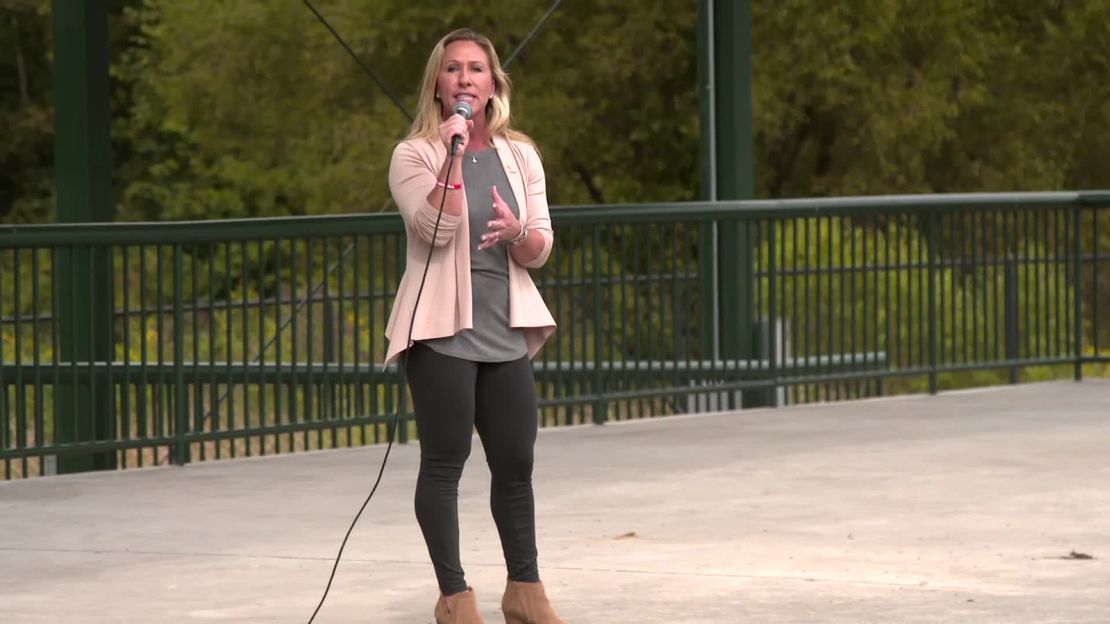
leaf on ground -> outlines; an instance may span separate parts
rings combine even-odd
[[[1095,558],[1092,555],[1084,553],[1078,552],[1073,549],[1068,555],[1061,557],[1062,559],[1073,560],[1091,560]]]

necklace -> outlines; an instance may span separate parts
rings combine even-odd
[[[488,151],[489,153],[491,149],[489,146],[487,146],[475,151],[471,151],[466,154],[470,156],[471,162],[475,164],[479,163],[479,160],[484,160]]]

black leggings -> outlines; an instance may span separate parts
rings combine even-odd
[[[409,351],[406,372],[413,399],[421,454],[419,474],[415,494],[415,509],[443,595],[450,595],[468,589],[460,559],[458,508],[458,484],[471,448],[472,430],[478,429],[492,477],[490,507],[500,536],[509,579],[516,581],[539,582],[535,529],[532,474],[537,425],[537,400],[531,368],[527,356],[511,362],[488,363],[474,362],[443,355],[417,342]]]

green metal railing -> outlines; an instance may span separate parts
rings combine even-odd
[[[533,274],[561,329],[534,361],[544,426],[599,422],[752,405],[781,405],[1061,376],[1106,375],[1110,358],[1110,198],[1108,193],[1035,193],[571,207],[553,209],[557,245],[547,266]],[[365,444],[384,440],[393,410],[402,410],[401,441],[413,433],[397,371],[382,367],[384,325],[404,261],[404,229],[396,214],[183,223],[16,226],[0,230],[0,467],[6,479],[80,469],[154,465]],[[721,225],[743,224],[751,235],[753,275],[706,281],[716,254],[705,248],[706,232]],[[751,287],[756,327],[739,328],[727,318],[713,318],[729,288]],[[91,288],[100,295],[80,302],[77,274],[111,276]],[[756,355],[740,359],[725,341],[748,333]],[[64,266],[101,267],[100,271],[59,270]]]

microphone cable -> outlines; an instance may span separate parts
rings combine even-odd
[[[389,438],[386,450],[375,481],[369,493],[354,517],[342,541],[322,596],[307,623],[312,624],[322,607],[328,595],[336,574],[345,547],[354,528],[379,486],[388,460],[399,423],[399,418],[403,400],[399,400],[394,415],[392,427],[387,430]],[[406,372],[416,315],[424,287],[439,230],[446,198],[449,190],[445,188],[439,205],[423,273],[414,303],[404,350],[400,353],[400,360],[398,364],[399,389],[402,394],[407,383]],[[412,117],[393,94],[389,91],[379,77],[373,73],[351,49],[339,34],[309,0],[303,0],[304,3],[347,52],[383,91],[411,122]],[[457,142],[453,140],[449,151],[448,178],[457,150]],[[469,120],[471,113],[468,105],[464,117]],[[456,114],[464,114],[456,110]]]
[[[381,483],[399,423],[399,418],[403,400],[398,400],[391,428],[387,429],[389,438],[386,450],[373,486],[352,521],[343,538],[325,588],[319,602],[308,620],[307,624],[312,624],[326,600],[335,577],[344,549],[355,526]],[[434,250],[448,189],[444,189],[440,204],[424,269],[414,305],[406,342],[406,348],[402,351],[398,365],[399,384],[398,388],[403,394],[406,383],[406,370],[414,323]],[[412,117],[375,74],[366,66],[309,0],[303,0],[305,4],[317,18],[337,40],[344,49],[388,96],[402,113],[411,121]],[[451,150],[451,163],[448,168],[453,164],[454,150]]]
[[[388,430],[389,438],[386,451],[373,486],[351,523],[342,541],[322,597],[306,624],[312,624],[323,605],[332,585],[344,549],[353,530],[381,482],[399,423],[399,417],[403,401],[399,400],[395,411],[392,428]],[[411,348],[413,328],[422,292],[424,288],[440,225],[448,189],[445,188],[441,199],[429,249],[413,309],[406,341],[406,348],[402,351],[398,368],[400,383],[399,387],[402,393],[406,384],[406,372],[408,357]],[[453,165],[456,150],[451,150],[448,173]]]

